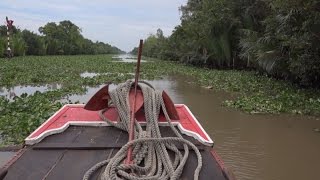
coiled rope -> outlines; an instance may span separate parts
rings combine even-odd
[[[126,144],[117,152],[113,158],[101,162],[95,165],[86,172],[82,180],[88,180],[93,173],[104,166],[106,166],[101,175],[101,180],[118,180],[122,179],[133,180],[170,180],[177,180],[181,175],[189,154],[189,146],[193,149],[197,156],[198,164],[194,172],[194,180],[198,180],[200,171],[202,166],[202,158],[200,153],[196,146],[182,137],[182,136],[172,124],[166,109],[162,96],[162,92],[155,90],[151,85],[141,80],[138,85],[142,91],[144,99],[144,106],[146,122],[146,126],[145,131],[135,119],[135,140],[131,141]],[[112,104],[117,108],[119,114],[119,118],[117,123],[112,122],[103,115],[106,109],[99,112],[100,117],[110,125],[128,132],[130,121],[130,111],[129,92],[134,82],[129,80],[117,86],[115,90],[109,92]],[[169,125],[176,137],[162,137],[159,129],[158,120],[161,108]],[[125,164],[123,163],[127,156],[127,150],[131,145],[133,148],[133,160],[131,164]],[[183,144],[183,153],[179,151],[177,147],[174,143],[179,143]],[[169,152],[174,154],[173,158],[169,157]]]

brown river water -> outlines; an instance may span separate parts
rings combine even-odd
[[[320,134],[314,131],[315,128],[320,128],[320,117],[314,117],[282,114],[280,115],[250,115],[237,110],[225,107],[221,105],[224,100],[232,98],[230,94],[207,89],[199,86],[192,82],[188,81],[186,77],[171,77],[161,80],[148,81],[157,88],[166,90],[173,99],[175,103],[183,103],[188,106],[214,141],[216,150],[228,167],[232,168],[235,175],[239,180],[307,180],[320,179]],[[88,87],[88,91],[86,95],[72,95],[66,99],[86,103],[88,100],[101,86],[96,87]],[[0,153],[0,164],[3,164],[13,153]],[[33,93],[34,87],[30,87],[30,93]],[[2,90],[3,96],[6,90]]]

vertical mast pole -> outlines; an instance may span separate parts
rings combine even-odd
[[[135,76],[134,90],[133,107],[134,108],[130,109],[131,112],[129,132],[129,142],[133,140],[134,140],[134,129],[135,119],[136,105],[136,101],[137,89],[139,77],[140,69],[141,58],[142,54],[143,40],[140,40],[138,55],[136,71]],[[130,146],[128,150],[127,158],[125,163],[127,164],[131,164],[132,160],[132,146]]]
[[[7,53],[7,57],[10,58],[12,57],[12,54],[10,44],[10,32],[12,28],[13,24],[13,21],[8,19],[8,17],[6,17],[6,21],[7,33],[7,50],[6,48]]]

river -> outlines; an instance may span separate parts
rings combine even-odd
[[[315,128],[320,128],[320,123],[319,118],[295,115],[252,115],[244,113],[234,109],[223,107],[221,101],[231,98],[229,94],[206,89],[193,84],[187,83],[185,78],[175,78],[171,92],[171,94],[178,97],[177,99],[186,104],[196,116],[205,129],[214,140],[216,150],[228,166],[232,168],[236,176],[240,180],[283,180],[320,179],[320,134],[312,130]]]
[[[199,86],[187,77],[173,76],[159,80],[150,81],[156,88],[166,90],[176,103],[183,103],[187,105],[195,115],[205,129],[215,142],[215,148],[225,162],[227,166],[231,167],[236,176],[240,180],[283,180],[320,179],[320,134],[312,130],[320,127],[320,122],[319,118],[306,116],[280,114],[282,115],[252,115],[244,113],[240,111],[222,106],[222,101],[233,97],[229,94],[207,89]],[[85,103],[99,87],[88,88],[88,93],[85,95],[74,95],[70,98],[74,101],[78,99],[80,103]],[[0,153],[0,163],[3,164],[13,153]]]

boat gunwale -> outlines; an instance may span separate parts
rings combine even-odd
[[[31,137],[38,131],[39,131],[45,126],[52,122],[51,121],[58,116],[60,117],[64,112],[68,110],[68,107],[84,107],[85,104],[67,104],[62,107],[55,113],[43,123],[25,139],[25,144],[28,145],[33,145],[38,143],[46,137],[50,136],[51,135],[60,133],[66,130],[69,126],[73,125],[74,126],[92,126],[96,127],[103,126],[110,126],[110,125],[103,121],[76,121],[68,122],[62,126],[58,128],[45,131],[35,137]],[[192,137],[196,139],[202,144],[208,146],[213,147],[214,143],[210,136],[207,133],[203,128],[197,119],[190,110],[185,104],[175,104],[175,107],[181,107],[185,108],[187,112],[191,117],[202,132],[206,137],[208,140],[204,139],[201,135],[195,132],[186,129],[182,126],[180,122],[171,122],[173,125],[178,127],[182,134],[184,134]],[[160,127],[161,126],[169,126],[168,122],[159,122]],[[143,122],[138,122],[142,125],[144,125],[147,123]]]

